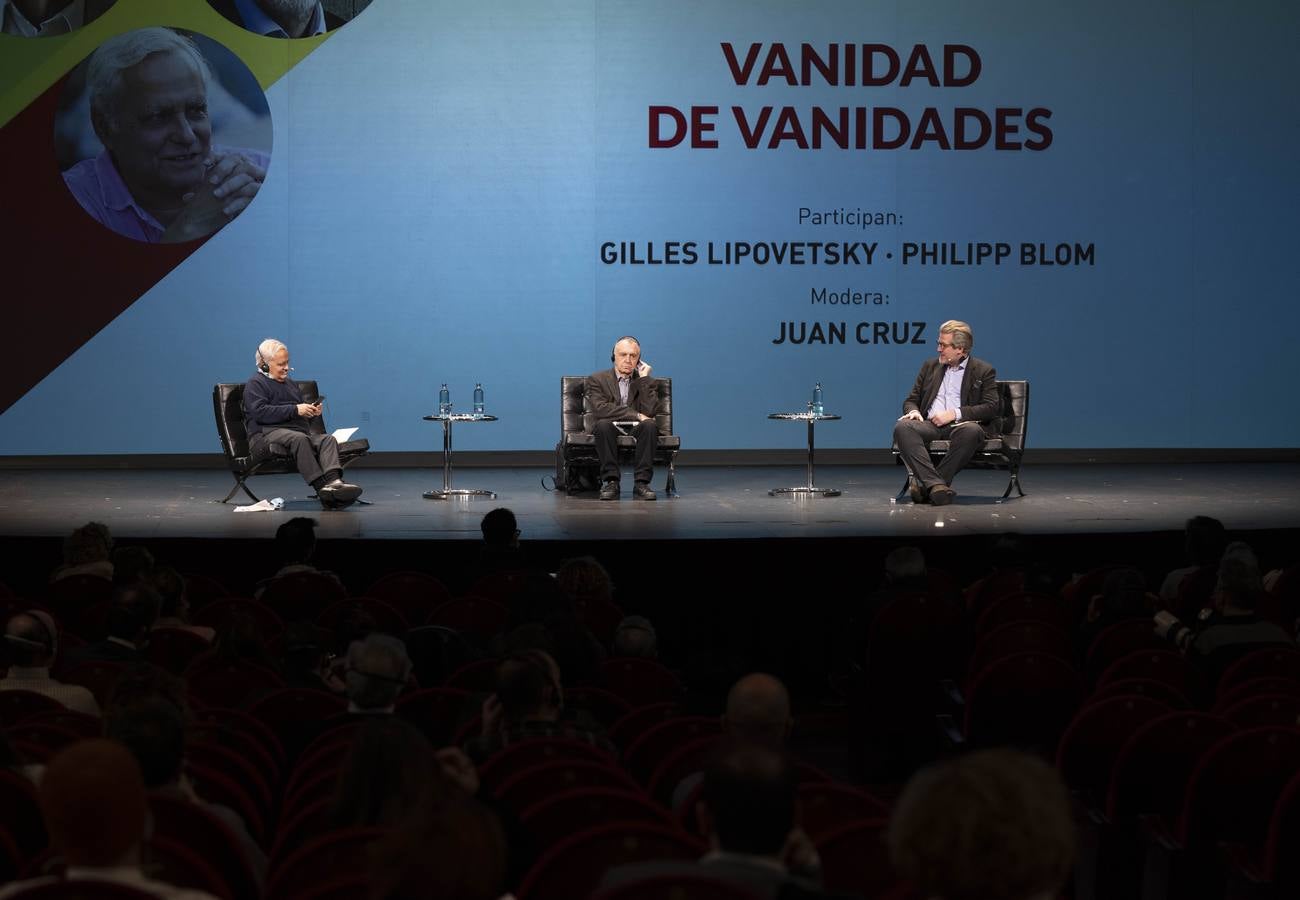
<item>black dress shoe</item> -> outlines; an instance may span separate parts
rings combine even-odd
[[[611,479],[604,482],[601,487],[599,497],[602,500],[615,500],[619,499],[621,490],[619,481]]]
[[[922,504],[927,502],[926,492],[916,476],[908,475],[908,492],[913,503]]]
[[[634,483],[633,496],[635,500],[654,501],[657,499],[655,491],[649,487],[649,484],[644,482],[638,482]]]
[[[941,484],[931,488],[929,494],[929,500],[933,505],[940,506],[952,503],[956,495],[955,491],[949,487]]]
[[[338,480],[325,485],[317,492],[323,503],[327,500],[334,506],[350,504],[360,497],[363,491],[361,487]]]

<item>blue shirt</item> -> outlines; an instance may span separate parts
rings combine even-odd
[[[968,358],[964,357],[957,366],[950,366],[946,368],[940,388],[931,406],[926,415],[927,420],[938,412],[952,410],[955,414],[954,422],[960,421],[961,389]]]
[[[246,29],[264,36],[283,38],[290,37],[278,23],[267,15],[254,0],[235,0],[235,5]],[[311,19],[303,37],[320,35],[326,31],[326,27],[323,6],[318,2],[315,6]]]

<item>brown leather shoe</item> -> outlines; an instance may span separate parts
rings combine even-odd
[[[908,475],[908,493],[913,503],[918,504],[923,504],[927,502],[926,492],[916,476]]]

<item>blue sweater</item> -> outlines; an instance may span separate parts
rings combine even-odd
[[[279,427],[306,433],[310,433],[310,422],[297,414],[297,405],[304,402],[301,391],[296,383],[291,379],[279,382],[259,372],[246,382],[243,398],[246,431],[249,439],[267,429]]]

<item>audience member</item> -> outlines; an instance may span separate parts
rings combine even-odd
[[[1178,599],[1180,584],[1188,577],[1204,569],[1216,570],[1228,542],[1226,530],[1220,520],[1206,516],[1194,516],[1185,522],[1185,554],[1190,565],[1171,570],[1164,578],[1159,591],[1159,597],[1167,606]]]
[[[600,562],[590,555],[565,560],[556,572],[555,578],[558,585],[574,602],[580,609],[587,604],[607,605],[613,603],[614,586],[608,572]]]
[[[526,650],[509,656],[500,663],[497,672],[497,691],[483,703],[482,735],[467,742],[466,750],[474,761],[481,763],[499,749],[522,740],[538,737],[561,737],[585,741],[616,754],[615,749],[606,737],[592,730],[562,721],[564,702],[560,668],[549,654],[539,650]]]
[[[116,589],[106,620],[106,638],[69,651],[65,654],[64,667],[68,668],[88,661],[107,662],[137,662],[142,660],[142,650],[146,644],[161,605],[160,597],[154,589],[146,584],[137,583]]]
[[[190,611],[185,579],[172,567],[164,566],[153,569],[148,583],[158,592],[160,599],[160,608],[159,615],[153,626],[154,629],[164,628],[184,630],[193,633],[211,643],[215,637],[215,629],[207,626],[196,626],[191,624],[189,620]]]
[[[721,718],[722,729],[732,742],[760,747],[774,752],[783,753],[793,727],[790,697],[786,687],[779,679],[764,673],[751,673],[740,678],[728,692],[725,711]],[[694,773],[685,777],[673,791],[672,806],[675,812],[682,813],[703,778],[703,773]]]
[[[114,882],[166,900],[216,900],[205,892],[181,888],[146,876],[141,866],[149,825],[147,796],[139,765],[126,748],[112,740],[95,739],[78,742],[59,752],[48,764],[39,789],[39,802],[53,849],[65,860],[67,881],[89,880]],[[0,898],[7,898],[34,887],[57,883],[59,878],[46,876],[0,887]]]
[[[345,679],[349,713],[358,714],[385,715],[392,713],[398,696],[410,679],[411,664],[404,645],[398,638],[379,633],[372,633],[363,640],[352,643],[348,653]]]
[[[712,849],[697,862],[655,861],[619,866],[607,871],[601,883],[601,889],[654,877],[678,875],[703,875],[743,887],[759,898],[774,898],[794,892],[801,897],[819,897],[820,861],[811,842],[797,825],[796,781],[791,764],[782,754],[752,744],[727,744],[706,769],[701,799],[695,813]]]
[[[290,575],[306,573],[323,575],[338,581],[337,576],[332,572],[315,567],[312,562],[316,547],[315,529],[319,522],[312,517],[293,517],[280,525],[276,530],[274,544],[280,567],[274,575],[259,582],[254,588],[254,597],[259,599],[271,583],[277,579]]]
[[[52,698],[71,710],[96,716],[100,715],[100,708],[93,694],[85,687],[73,684],[64,684],[50,677],[50,668],[57,652],[58,631],[53,618],[45,611],[32,610],[10,616],[5,628],[4,639],[11,665],[5,678],[0,678],[0,690],[19,690],[32,691]]]
[[[926,897],[936,900],[1051,900],[1059,895],[1076,857],[1077,839],[1067,791],[1058,773],[1037,757],[1010,748],[975,752],[922,771],[907,784],[893,812],[886,839],[896,870]]]
[[[113,582],[116,587],[128,586],[140,582],[150,582],[156,559],[147,548],[139,545],[116,546],[112,552],[113,570]]]
[[[1194,623],[1184,623],[1167,611],[1158,612],[1155,617],[1157,635],[1174,643],[1204,674],[1211,687],[1229,665],[1253,650],[1274,646],[1295,647],[1295,641],[1283,628],[1256,615],[1256,604],[1263,591],[1262,580],[1257,558],[1249,546],[1240,541],[1228,545],[1219,564],[1212,609],[1204,609]]]
[[[632,657],[652,659],[657,658],[657,637],[655,629],[650,620],[640,615],[631,615],[623,618],[616,627],[611,644],[611,655],[617,657]]]
[[[341,672],[331,665],[331,657],[328,651],[330,635],[326,630],[311,623],[301,621],[288,624],[285,630],[282,676],[287,687],[307,688],[337,694],[344,694],[346,689]]]
[[[122,744],[130,751],[139,766],[146,789],[154,794],[178,798],[196,806],[223,823],[237,837],[244,856],[259,881],[264,880],[268,860],[249,833],[246,824],[237,812],[223,805],[206,801],[199,796],[185,772],[186,712],[162,695],[149,698],[132,698],[130,702],[113,702],[105,716],[105,736]]]
[[[395,827],[416,813],[421,806],[442,806],[458,787],[442,770],[431,744],[415,726],[398,717],[373,717],[359,728],[354,737],[335,791],[330,817],[332,827],[371,826]]]
[[[52,574],[49,581],[54,582],[70,576],[89,575],[111,581],[113,577],[113,565],[111,558],[113,543],[108,526],[98,522],[90,522],[74,530],[64,539],[62,551],[63,562]]]
[[[884,562],[885,590],[900,591],[904,590],[923,591],[928,587],[926,561],[920,548],[908,545],[896,548],[886,555]]]
[[[474,576],[479,577],[501,573],[522,571],[528,568],[520,544],[520,532],[514,512],[501,506],[486,513],[481,520],[482,543],[472,570]]]

